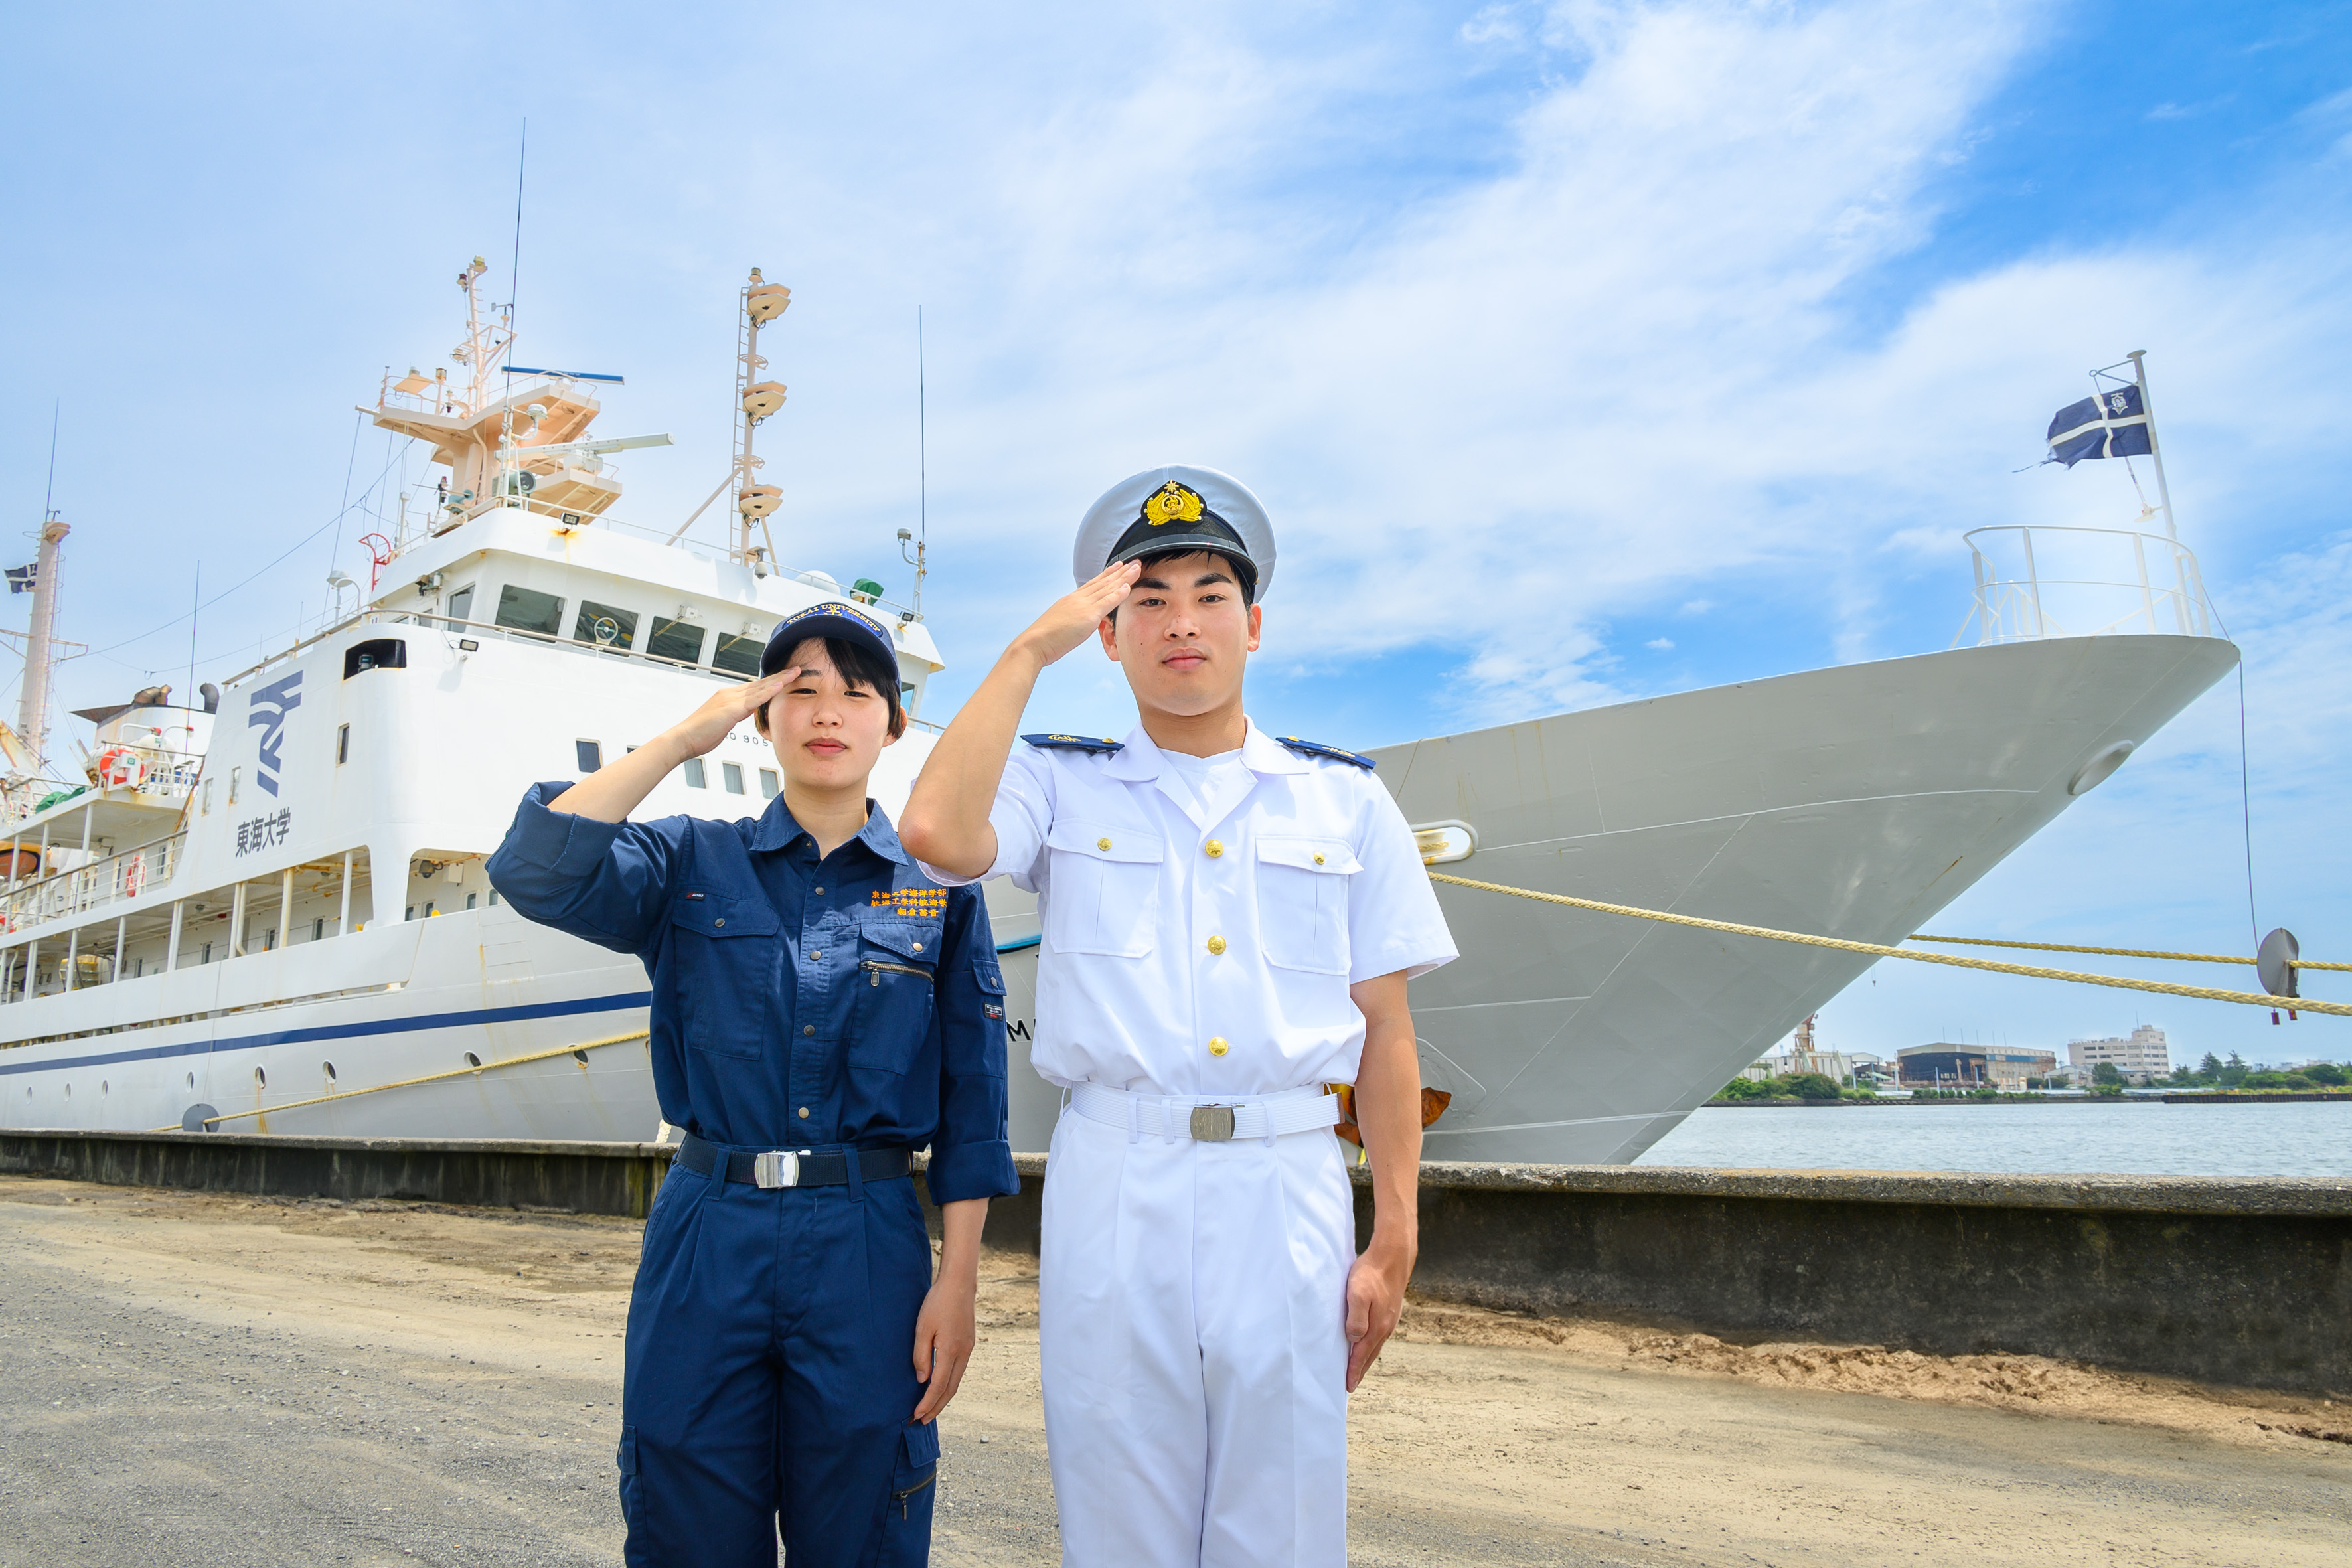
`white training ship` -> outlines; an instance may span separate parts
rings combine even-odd
[[[612,518],[622,486],[603,458],[667,438],[593,437],[604,376],[514,367],[508,321],[482,312],[479,262],[461,274],[468,331],[455,357],[465,377],[388,376],[371,412],[381,427],[425,442],[447,472],[429,507],[373,542],[377,574],[351,612],[183,706],[155,688],[119,709],[82,710],[97,728],[81,779],[42,778],[44,715],[28,685],[24,739],[0,731],[13,763],[0,910],[0,1126],[639,1141],[658,1127],[644,1040],[649,992],[642,964],[524,921],[499,901],[482,871],[529,783],[585,773],[675,721],[714,684],[748,677],[775,621],[816,601],[853,598],[892,624],[912,727],[883,757],[875,793],[895,813],[933,742],[922,694],[942,662],[915,603],[777,564],[765,524],[781,494],[761,480],[755,433],[785,402],[758,343],[790,296],[755,273],[741,290],[735,447],[725,481],[730,544],[713,552]],[[2227,672],[2237,649],[2208,633],[2203,592],[2167,517],[2166,531],[1979,530],[1976,645],[1539,719],[1372,752],[1432,860],[1490,882],[1876,942],[1906,938]],[[1427,1136],[1432,1159],[1628,1162],[1868,965],[1861,955],[1656,925],[1440,886],[1463,958],[1412,986],[1425,1079],[1451,1098]],[[1012,996],[1014,1147],[1044,1150],[1058,1097],[1026,1068],[1037,930],[1034,901],[998,882],[987,889]],[[730,818],[760,812],[778,788],[772,752],[749,726],[659,785],[641,810]],[[63,525],[45,523],[27,674],[44,680]],[[2052,616],[2105,594],[2121,597],[2070,627]]]

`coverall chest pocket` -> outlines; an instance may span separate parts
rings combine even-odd
[[[1257,895],[1261,941],[1267,963],[1280,967],[1322,973],[1345,974],[1349,967],[1348,910],[1349,884],[1360,865],[1349,846],[1341,839],[1297,837],[1265,837],[1257,842]]]
[[[850,980],[854,1020],[846,1055],[847,1066],[902,1074],[909,1069],[929,1034],[935,1005],[935,984],[941,942],[941,923],[882,913],[863,913],[860,920],[858,967]]]
[[[1160,837],[1129,827],[1071,819],[1055,823],[1048,834],[1049,878],[1045,900],[1045,938],[1057,952],[1143,958],[1153,952],[1158,894],[1166,845]]]
[[[765,900],[688,889],[673,905],[671,944],[672,991],[689,1047],[721,1056],[754,1059],[762,1054],[769,1021],[775,1013],[780,982],[781,921]]]

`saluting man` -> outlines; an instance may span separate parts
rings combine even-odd
[[[1415,1254],[1421,1094],[1406,982],[1457,956],[1407,826],[1365,757],[1263,730],[1245,715],[1242,687],[1276,560],[1272,530],[1256,497],[1229,475],[1171,466],[1124,479],[1094,503],[1078,531],[1076,588],[1014,640],[936,746],[901,817],[903,842],[943,885],[1003,875],[1039,895],[1042,925],[1034,1066],[1070,1095],[1053,1140],[1044,1197],[1040,1345],[1049,1451],[1066,1563],[1096,1568],[1345,1563],[1345,1402],[1396,1323]],[[1041,670],[1092,637],[1124,669],[1140,721],[1123,742],[1014,731]],[[1376,1197],[1370,1245],[1357,1257],[1351,1190],[1336,1125],[1336,1084],[1350,1083]]]

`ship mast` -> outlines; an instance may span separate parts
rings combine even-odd
[[[37,776],[46,765],[50,685],[56,657],[55,620],[61,542],[70,531],[51,510],[42,526],[32,589],[33,595],[17,731],[28,754],[28,773]]]
[[[754,433],[759,426],[785,405],[787,389],[782,383],[760,377],[769,362],[758,350],[760,327],[782,315],[791,303],[790,288],[764,281],[759,268],[753,268],[741,289],[735,393],[739,413],[734,430],[732,460],[726,478],[669,537],[667,543],[677,544],[690,527],[720,495],[731,493],[738,521],[730,531],[730,556],[763,576],[775,568],[775,555],[766,520],[781,504],[781,488],[758,482],[757,474],[765,462],[754,453]],[[755,523],[761,543],[752,543]]]

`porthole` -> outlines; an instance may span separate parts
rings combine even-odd
[[[72,1096],[72,1085],[68,1082],[64,1087],[64,1098],[69,1100]]]
[[[110,1086],[108,1080],[101,1080],[101,1096],[107,1095],[110,1089]]]
[[[331,1087],[337,1080],[337,1070],[332,1061],[323,1061],[321,1065],[322,1074],[326,1083]]]
[[[191,1072],[185,1075],[185,1085],[188,1089],[193,1089],[194,1081],[193,1073]]]
[[[465,1058],[469,1068],[479,1069],[483,1064],[478,1055],[469,1051],[465,1054]]]
[[[589,1059],[585,1050],[574,1049],[572,1054],[576,1062],[585,1068],[589,1063]]]
[[[265,1070],[259,1067],[253,1068],[253,1077],[257,1088],[266,1088],[267,1079]]]

